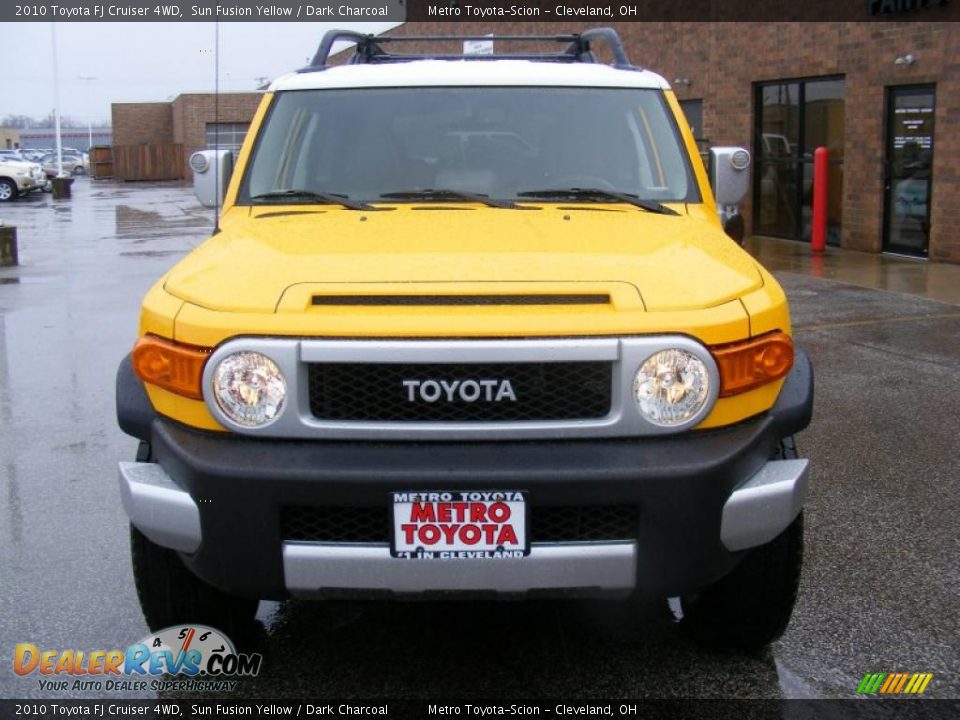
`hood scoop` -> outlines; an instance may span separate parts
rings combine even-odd
[[[608,305],[612,302],[609,294],[599,293],[562,294],[558,293],[538,294],[392,294],[360,295],[356,294],[314,295],[311,302],[315,306],[398,306],[433,307],[456,306],[543,306],[566,305]]]
[[[395,282],[297,283],[286,288],[275,307],[278,313],[311,313],[325,316],[374,317],[444,316],[450,313],[497,316],[523,314],[539,315],[576,314],[603,314],[645,309],[640,294],[633,284],[616,281],[479,281],[439,281],[435,282]]]

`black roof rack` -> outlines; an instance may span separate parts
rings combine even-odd
[[[350,41],[356,44],[354,54],[349,61],[350,64],[392,63],[426,59],[488,60],[493,59],[521,59],[547,62],[596,63],[597,59],[592,50],[593,43],[601,42],[607,45],[613,56],[613,66],[622,69],[639,70],[630,63],[619,35],[613,28],[603,27],[588,30],[581,33],[560,35],[489,35],[395,36],[378,36],[347,30],[330,30],[324,36],[316,53],[309,66],[303,68],[298,72],[313,72],[325,69],[334,44],[339,41]],[[566,44],[565,48],[557,52],[537,53],[515,53],[490,55],[395,53],[384,50],[385,45],[417,42],[422,43],[466,40],[519,42],[526,41],[540,41]]]

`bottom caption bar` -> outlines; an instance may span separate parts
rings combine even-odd
[[[300,717],[306,718],[347,717],[426,718],[455,716],[475,718],[513,717],[546,717],[569,718],[600,717],[684,720],[688,718],[720,720],[779,720],[785,717],[802,720],[834,716],[855,720],[894,716],[900,720],[940,720],[960,717],[960,700],[892,701],[897,704],[895,715],[889,715],[889,700],[696,700],[516,701],[441,702],[417,700],[338,701],[262,700],[255,701],[171,700],[4,700],[0,702],[0,718],[63,718],[86,717],[119,718],[158,718],[164,720],[190,720],[194,718],[244,717],[261,718]]]

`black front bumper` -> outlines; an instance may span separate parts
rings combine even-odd
[[[282,509],[289,507],[386,507],[392,490],[526,490],[532,513],[546,506],[630,505],[636,507],[637,586],[640,591],[673,595],[695,590],[718,579],[735,565],[741,554],[728,552],[719,539],[722,508],[736,486],[757,472],[776,453],[780,440],[808,426],[812,415],[813,377],[809,359],[798,349],[795,365],[771,411],[732,427],[659,438],[506,442],[339,442],[266,440],[195,431],[153,414],[142,388],[130,385],[132,374],[122,366],[118,382],[118,411],[121,427],[151,444],[153,458],[198,504],[203,539],[197,551],[182,558],[201,579],[231,592],[263,598],[287,597],[282,558]]]

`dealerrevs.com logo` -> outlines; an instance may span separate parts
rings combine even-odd
[[[234,678],[256,676],[261,670],[262,655],[238,653],[232,641],[220,631],[204,625],[171,626],[148,636],[124,650],[67,650],[41,649],[34,643],[17,643],[14,652],[14,672],[20,676],[38,676],[40,690],[65,692],[88,691],[227,691],[235,689],[238,681]]]

